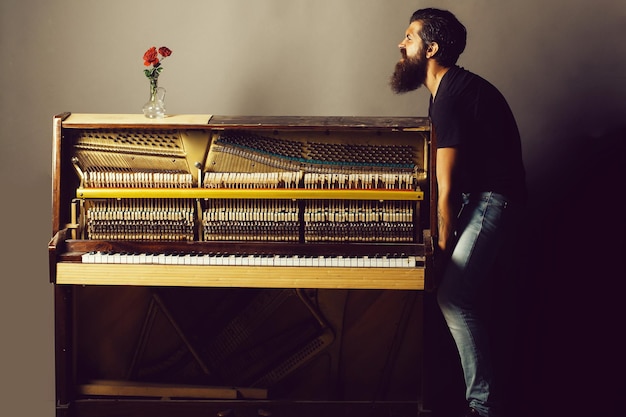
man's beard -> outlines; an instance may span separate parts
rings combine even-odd
[[[395,69],[390,81],[390,85],[393,91],[398,94],[404,93],[418,89],[426,81],[427,63],[425,56],[416,56],[414,57],[405,58],[397,62]]]

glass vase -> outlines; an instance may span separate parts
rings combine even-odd
[[[165,117],[165,106],[164,99],[166,90],[162,87],[158,87],[158,82],[156,77],[154,78],[150,78],[150,94],[148,102],[143,106],[143,112],[145,117],[153,119],[157,118],[161,118]]]

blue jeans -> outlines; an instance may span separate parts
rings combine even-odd
[[[458,218],[455,238],[456,242],[449,261],[443,270],[437,296],[438,303],[458,349],[466,385],[466,397],[470,405],[483,416],[496,417],[498,408],[497,398],[493,398],[494,376],[485,319],[481,314],[490,271],[495,263],[499,250],[514,229],[516,210],[504,196],[491,192],[474,194],[464,194],[462,206]]]

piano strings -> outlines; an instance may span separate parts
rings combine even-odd
[[[191,188],[256,190],[282,189],[329,190],[384,190],[413,191],[419,189],[415,150],[411,145],[386,144],[324,143],[316,140],[302,141],[261,135],[247,131],[222,131],[214,138],[206,162],[195,178],[185,157],[183,138],[172,132],[137,132],[121,130],[97,132],[84,131],[75,145],[75,166],[84,188],[140,189],[144,188],[185,189]],[[202,199],[198,201],[183,198],[153,199],[148,198],[85,200],[83,218],[87,239],[98,240],[228,241],[306,242],[413,242],[415,238],[416,204],[410,201],[392,201],[336,199],[302,200],[253,198],[242,199]]]

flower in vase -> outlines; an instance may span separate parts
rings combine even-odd
[[[145,116],[149,118],[161,118],[165,116],[165,106],[164,101],[165,89],[158,86],[158,77],[163,70],[162,63],[164,59],[172,54],[171,50],[164,46],[157,48],[153,46],[146,51],[143,56],[144,65],[149,68],[144,69],[144,73],[149,80],[150,84],[150,92],[149,101],[144,105],[143,110]]]
[[[172,54],[172,51],[168,48],[164,46],[157,48],[153,46],[146,51],[143,56],[144,66],[149,67],[143,70],[147,78],[152,79],[156,79],[159,75],[163,69],[162,62],[164,59]]]

